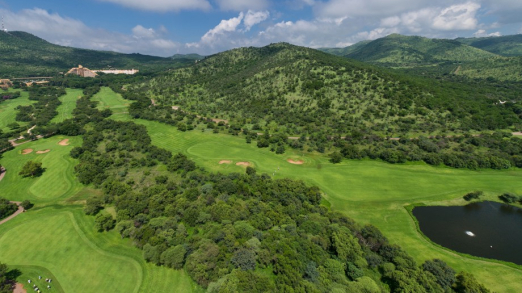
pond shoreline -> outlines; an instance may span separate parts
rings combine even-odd
[[[490,263],[494,263],[512,268],[517,270],[522,271],[522,265],[514,264],[516,263],[495,259],[476,256],[465,253],[459,252],[452,249],[448,248],[433,241],[426,235],[421,231],[419,222],[417,218],[413,214],[413,209],[416,207],[441,206],[464,206],[471,203],[480,203],[490,200],[485,199],[480,201],[467,202],[461,205],[440,205],[440,203],[433,204],[417,203],[406,205],[404,207],[413,222],[414,222],[416,231],[424,240],[433,245],[448,252],[455,254],[459,256],[479,261],[482,261]],[[511,206],[519,208],[518,206],[510,205]]]

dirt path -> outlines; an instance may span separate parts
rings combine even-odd
[[[455,71],[454,73],[455,75],[458,74],[461,69],[461,68],[460,64]]]
[[[22,206],[20,206],[21,202],[11,202],[18,205],[18,210],[10,216],[0,221],[0,225],[1,225],[7,222],[15,217],[21,213],[25,212]]]

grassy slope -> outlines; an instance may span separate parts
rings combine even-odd
[[[64,121],[64,120],[72,118],[72,112],[76,106],[76,102],[78,98],[83,94],[81,89],[67,89],[67,94],[59,98],[62,104],[57,108],[58,114],[56,117],[51,120],[51,123],[59,123]]]
[[[191,292],[200,290],[190,279],[185,272],[153,266],[144,262],[140,250],[136,248],[127,240],[122,240],[116,232],[98,233],[94,231],[94,218],[84,215],[80,206],[68,199],[79,200],[84,199],[93,191],[83,186],[74,178],[73,169],[76,162],[67,155],[73,147],[81,144],[81,138],[70,138],[70,146],[61,146],[57,143],[65,137],[58,136],[22,145],[11,151],[4,153],[1,162],[8,170],[0,185],[1,194],[11,200],[20,200],[29,199],[36,204],[34,208],[0,227],[0,260],[21,270],[23,275],[18,279],[26,284],[27,277],[36,273],[44,275],[53,274],[53,279],[62,287],[64,292],[172,292],[172,288],[176,288],[183,292]],[[24,179],[16,174],[27,160],[41,161],[46,170],[40,178],[28,178]],[[31,148],[35,152],[22,156],[21,150]],[[52,149],[50,153],[36,154],[36,150]],[[50,292],[61,292],[56,284]]]
[[[513,35],[497,37],[470,38],[457,38],[456,41],[484,50],[497,54],[504,56],[522,56],[522,33],[517,35]]]
[[[305,154],[290,151],[283,155],[276,155],[265,149],[258,149],[255,145],[248,145],[241,139],[226,135],[198,131],[180,132],[173,127],[151,121],[134,120],[138,123],[146,126],[152,138],[153,144],[171,151],[185,153],[198,164],[210,170],[224,172],[242,172],[244,168],[234,165],[238,161],[248,161],[254,164],[258,171],[273,174],[276,170],[275,177],[299,179],[318,186],[323,190],[333,209],[343,212],[360,223],[371,223],[378,227],[392,242],[400,245],[416,258],[419,263],[427,259],[438,258],[445,261],[458,271],[464,270],[473,273],[487,286],[497,292],[518,292],[522,268],[517,269],[501,264],[469,258],[433,245],[417,232],[415,224],[404,207],[412,203],[443,204],[465,204],[461,198],[465,193],[475,190],[484,190],[490,199],[494,200],[497,195],[503,192],[522,193],[522,188],[519,183],[522,172],[510,170],[506,171],[474,171],[432,167],[423,164],[395,165],[372,161],[345,161],[341,164],[333,165],[324,158],[315,154]],[[305,165],[292,165],[285,161],[289,158],[305,160]],[[113,115],[113,119],[130,120],[129,115]],[[231,165],[220,165],[219,161],[225,159],[234,161]],[[114,96],[107,99],[113,100]]]
[[[26,106],[35,102],[29,100],[29,93],[25,91],[21,91],[21,95],[18,99],[3,101],[5,102],[0,103],[0,129],[4,132],[8,132],[11,130],[6,126],[9,124],[15,122],[22,126],[26,126],[27,122],[18,122],[15,120],[16,112],[16,107],[21,105],[22,106]],[[17,90],[9,89],[9,93]],[[0,91],[0,95],[2,95],[3,91]]]
[[[388,36],[368,43],[345,56],[351,58],[363,61],[393,64],[397,66],[407,66],[415,64],[420,65],[420,64],[444,61],[473,61],[496,56],[496,55],[452,40],[436,39],[430,39],[422,37],[392,34]]]

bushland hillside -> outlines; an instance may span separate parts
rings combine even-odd
[[[121,69],[127,69],[136,68],[142,71],[160,70],[163,68],[168,68],[173,67],[181,62],[189,62],[189,59],[177,59],[165,58],[136,54],[124,54],[112,52],[81,49],[55,45],[33,35],[25,32],[14,31],[8,33],[0,32],[0,62],[2,65],[0,68],[0,74],[1,78],[35,76],[53,76],[60,72],[65,72],[71,68],[80,64],[91,69],[104,69],[109,67]]]

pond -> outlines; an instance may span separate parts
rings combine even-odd
[[[455,206],[451,207],[435,206],[417,207],[413,208],[413,214],[418,220],[420,229],[429,239],[438,244],[455,251],[481,257],[507,261],[522,265],[522,209],[508,205],[494,202],[485,201],[464,206]]]

